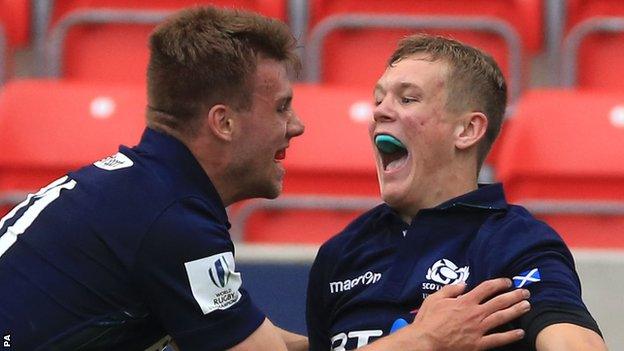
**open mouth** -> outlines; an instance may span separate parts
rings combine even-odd
[[[275,153],[274,160],[277,162],[285,159],[286,157],[286,148],[284,148],[279,150]]]
[[[408,156],[408,152],[404,144],[399,140],[393,136],[388,134],[377,134],[374,140],[382,161],[384,171],[391,171],[400,168],[406,163]]]

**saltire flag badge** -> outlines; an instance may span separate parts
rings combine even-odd
[[[518,275],[513,277],[513,283],[516,288],[522,288],[533,283],[541,281],[540,273],[538,268],[533,268],[533,269],[523,272]]]

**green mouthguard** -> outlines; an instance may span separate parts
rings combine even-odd
[[[384,134],[380,134],[375,137],[375,143],[378,149],[383,152],[388,154],[396,152],[401,149],[405,149],[405,147],[399,140],[392,136]]]

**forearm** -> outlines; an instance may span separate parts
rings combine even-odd
[[[606,351],[607,349],[603,339],[594,331],[572,324],[561,323],[548,326],[539,333],[536,340],[536,351]]]
[[[307,351],[309,347],[308,338],[302,335],[301,335],[287,331],[278,327],[277,328],[279,333],[287,347],[288,351]]]
[[[424,338],[418,337],[414,332],[410,332],[406,329],[403,329],[387,337],[381,338],[370,344],[357,350],[366,351],[385,351],[390,350],[413,351],[435,351],[431,344]]]

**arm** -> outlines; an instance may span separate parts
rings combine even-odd
[[[286,351],[288,350],[277,328],[267,319],[265,319],[261,326],[242,342],[231,348],[228,350],[235,351]]]
[[[276,350],[301,351],[306,351],[308,348],[307,338],[301,335],[289,332],[275,326],[266,318],[259,328],[246,339],[232,348],[228,349],[231,351],[261,351],[265,350],[270,351]],[[170,345],[175,351],[179,351],[179,349],[173,341]]]
[[[606,351],[607,349],[603,340],[596,332],[573,324],[563,323],[551,325],[543,329],[538,335],[536,341],[536,350],[541,351]]]
[[[276,329],[255,305],[248,294],[242,287],[242,276],[236,269],[233,244],[229,239],[226,226],[214,221],[204,203],[191,197],[172,205],[154,222],[138,253],[135,268],[137,286],[141,286],[155,317],[159,318],[164,328],[171,336],[180,350],[232,350],[287,351],[286,345]]]
[[[501,346],[520,340],[524,337],[524,332],[518,329],[501,333],[485,334],[490,330],[517,318],[528,311],[530,306],[526,300],[528,291],[520,289],[499,295],[484,303],[483,301],[510,288],[511,284],[510,279],[495,279],[483,283],[464,295],[459,295],[465,290],[465,285],[449,285],[427,298],[422,305],[416,318],[412,324],[387,337],[380,339],[361,349],[363,351],[400,350],[409,351],[470,351],[483,350]]]
[[[287,331],[278,327],[276,327],[280,335],[286,346],[289,351],[307,351],[309,347],[308,338],[302,335],[301,335]]]
[[[268,319],[265,319],[262,325],[246,339],[229,350],[234,351],[280,351],[308,351],[308,339],[304,336],[289,332],[273,325]]]

